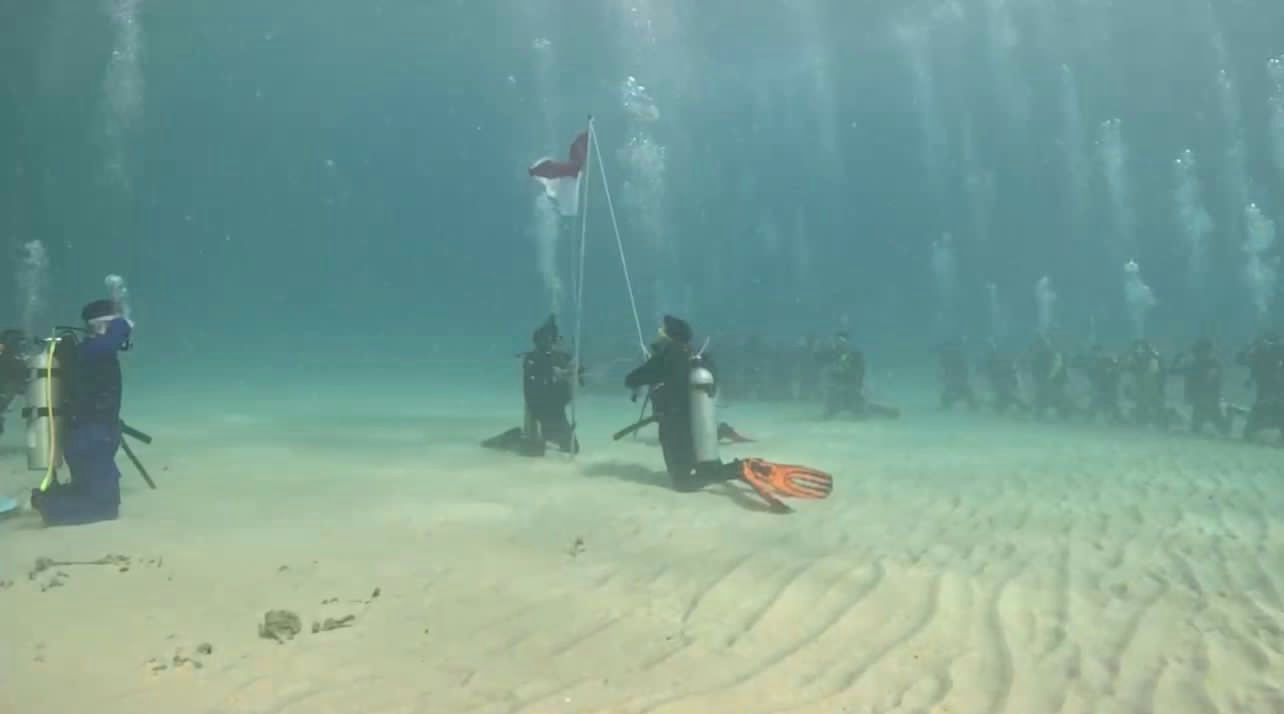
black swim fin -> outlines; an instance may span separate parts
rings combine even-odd
[[[482,447],[493,449],[513,452],[526,456],[544,456],[546,449],[546,445],[542,439],[534,439],[528,438],[520,427],[515,427],[503,433],[482,442]]]

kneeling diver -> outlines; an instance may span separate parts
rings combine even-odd
[[[560,337],[554,316],[550,316],[532,335],[534,350],[520,355],[523,359],[524,424],[483,442],[483,447],[515,451],[524,455],[539,456],[544,454],[547,443],[553,443],[563,452],[577,453],[579,447],[573,428],[566,416],[566,408],[572,398],[572,379],[580,379],[579,375],[573,375],[572,356],[558,348]]]
[[[32,490],[31,504],[48,526],[85,524],[116,519],[119,515],[121,474],[113,459],[121,445],[122,429],[120,414],[122,398],[122,380],[118,352],[129,350],[132,323],[122,316],[120,306],[112,300],[103,299],[88,303],[81,312],[90,336],[71,345],[64,364],[69,395],[63,457],[70,471],[70,483],[51,482],[46,490]]]
[[[719,427],[715,411],[716,382],[710,358],[702,352],[693,354],[690,345],[693,331],[687,322],[672,316],[665,316],[650,358],[626,377],[625,384],[636,395],[640,389],[650,386],[653,409],[658,420],[660,441],[666,467],[676,490],[684,492],[696,491],[707,485],[739,479],[743,480],[774,508],[785,509],[780,498],[823,499],[832,491],[832,476],[823,472],[805,467],[774,464],[755,458],[722,462],[718,453]]]

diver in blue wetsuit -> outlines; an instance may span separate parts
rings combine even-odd
[[[32,491],[32,507],[41,514],[46,525],[76,525],[116,519],[119,513],[121,475],[114,460],[121,443],[121,421],[122,381],[118,353],[128,349],[133,324],[120,315],[120,307],[112,300],[97,300],[85,306],[81,315],[89,330],[89,337],[69,346],[62,359],[67,379],[66,423],[62,453],[70,472],[70,483],[53,484],[45,491]]]

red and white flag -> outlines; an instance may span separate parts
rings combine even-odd
[[[529,167],[528,174],[541,183],[547,196],[553,201],[562,216],[574,216],[578,214],[579,192],[579,184],[587,158],[588,142],[588,132],[582,132],[576,137],[569,150],[569,159],[564,162],[554,160],[548,157],[541,158]]]

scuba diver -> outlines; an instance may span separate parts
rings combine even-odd
[[[1032,407],[1034,415],[1041,419],[1047,411],[1053,410],[1063,419],[1068,419],[1076,413],[1077,409],[1069,394],[1069,377],[1063,355],[1046,335],[1040,335],[1031,348],[1029,358],[1035,394]]]
[[[866,363],[864,354],[850,345],[848,334],[844,330],[836,333],[831,349],[821,355],[828,360],[828,388],[826,393],[824,418],[829,419],[844,411],[850,411],[858,419],[874,417],[897,418],[901,415],[897,409],[868,401],[865,394]]]
[[[1140,339],[1135,342],[1131,354],[1125,359],[1124,368],[1132,375],[1135,407],[1133,418],[1138,425],[1149,425],[1164,429],[1168,428],[1179,416],[1167,404],[1167,383],[1168,371],[1157,349],[1148,340]]]
[[[1184,378],[1184,397],[1191,410],[1191,432],[1200,433],[1205,425],[1210,424],[1223,436],[1229,436],[1232,428],[1233,415],[1244,410],[1224,404],[1222,392],[1222,369],[1211,340],[1207,338],[1200,338],[1194,343],[1189,352],[1178,355],[1171,366],[1171,373]]]
[[[1085,414],[1091,420],[1103,415],[1109,424],[1121,424],[1126,421],[1120,404],[1120,388],[1122,376],[1122,369],[1119,359],[1114,355],[1106,352],[1103,344],[1097,343],[1092,347],[1090,355],[1082,355],[1075,360],[1074,366],[1084,371],[1091,387],[1091,398]]]
[[[939,363],[942,388],[940,399],[941,408],[947,410],[960,401],[966,402],[971,410],[976,411],[978,404],[970,379],[970,372],[965,352],[965,339],[960,336],[947,340],[936,349]]]
[[[1020,373],[1014,360],[1000,352],[995,341],[989,340],[987,352],[981,363],[981,371],[989,382],[995,398],[993,406],[996,412],[1003,413],[1012,408],[1024,412],[1030,408],[1021,397]]]
[[[583,387],[583,369],[575,370],[571,355],[559,348],[561,341],[555,316],[550,316],[532,335],[534,350],[518,355],[523,358],[522,374],[523,378],[524,422],[522,427],[516,427],[483,442],[483,447],[513,451],[530,456],[543,456],[548,443],[553,443],[563,452],[578,453],[579,445],[574,433],[574,428],[567,419],[566,408],[572,399],[572,380],[576,378]]]
[[[121,476],[114,459],[122,438],[121,406],[123,389],[118,353],[129,349],[133,323],[121,315],[121,307],[114,300],[103,299],[88,303],[81,314],[89,335],[78,342],[68,335],[59,343],[59,360],[66,375],[65,400],[66,419],[62,454],[70,472],[69,483],[52,482],[46,490],[36,489],[31,492],[31,505],[49,526],[76,525],[116,519],[119,514]]]
[[[642,388],[650,388],[650,400],[659,428],[659,437],[666,469],[677,492],[693,492],[711,484],[742,479],[776,510],[787,510],[780,498],[821,499],[827,497],[832,489],[832,479],[828,474],[809,468],[772,463],[753,458],[723,463],[718,453],[719,427],[715,411],[717,384],[711,359],[703,351],[693,352],[691,348],[692,328],[683,319],[665,315],[649,358],[626,377],[625,384],[636,401]],[[630,431],[631,427],[617,434],[617,438]]]
[[[1242,433],[1243,439],[1250,440],[1263,430],[1278,429],[1284,435],[1284,338],[1277,334],[1268,333],[1259,337],[1245,350],[1238,355],[1238,363],[1249,368],[1249,382],[1255,389],[1255,400],[1249,411]]]
[[[0,334],[0,434],[4,434],[4,414],[13,399],[20,394],[25,393],[28,380],[28,367],[26,361],[26,337],[21,331],[9,329]]]

